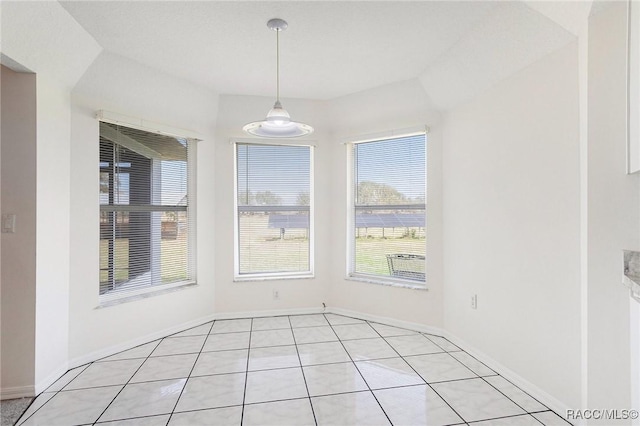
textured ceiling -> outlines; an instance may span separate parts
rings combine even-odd
[[[437,105],[448,106],[455,102],[446,99],[452,90],[451,100],[460,101],[460,89],[476,88],[504,76],[505,71],[494,75],[493,70],[514,71],[565,44],[573,37],[571,33],[539,12],[521,2],[394,1],[382,2],[334,1],[329,2],[301,1],[156,2],[70,1],[61,3],[74,19],[106,50],[129,58],[151,67],[205,86],[221,94],[274,96],[275,88],[275,33],[266,28],[266,21],[276,16],[289,21],[289,29],[281,34],[281,89],[283,97],[330,99],[395,82],[418,78]]]
[[[24,1],[16,2],[0,0],[0,37],[2,54],[0,60],[3,64],[15,70],[23,72],[28,70],[55,78],[68,87],[73,87],[102,50],[101,46],[62,8],[55,2],[38,2]]]
[[[504,2],[493,10],[491,16],[481,22],[473,31],[473,37],[466,37],[445,53],[420,76],[420,81],[436,107],[442,110],[447,110],[482,93],[487,88],[542,58],[549,53],[562,47],[576,38],[572,34],[545,17],[519,2]]]

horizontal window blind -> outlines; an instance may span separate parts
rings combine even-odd
[[[311,233],[311,174],[312,148],[308,146],[297,146],[236,143],[237,231],[238,275],[306,273],[311,271],[310,245]]]
[[[352,144],[352,159],[353,239],[350,271],[354,275],[362,275],[387,277],[425,283],[426,224],[426,134],[418,134],[401,137]]]
[[[116,298],[153,287],[195,281],[195,228],[192,208],[195,204],[193,186],[195,141],[162,135],[118,125],[100,122],[100,187],[99,192],[100,214],[100,278],[99,293],[102,299]]]

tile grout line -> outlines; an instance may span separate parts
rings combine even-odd
[[[523,407],[503,392],[498,388],[487,381],[484,377],[480,376],[479,378],[481,379],[487,384],[514,404],[519,408],[525,412],[523,413],[529,414],[529,411]],[[501,378],[502,376],[497,375]]]
[[[493,375],[485,376],[478,375],[482,380],[497,391],[504,396],[527,414],[531,414],[531,412],[519,404],[513,399],[500,389],[484,378],[486,377],[493,377],[497,376],[501,378],[522,392],[528,397],[532,399],[542,406],[548,409],[548,407],[518,387],[510,381],[498,373],[494,371],[497,374]],[[478,362],[493,371],[487,366],[472,355],[467,353],[466,351],[462,351]],[[458,361],[462,363],[462,361]],[[470,369],[470,367],[466,367]]]
[[[243,396],[241,412],[240,426],[244,420],[244,416],[246,396],[248,377],[249,368],[249,364],[251,349],[251,341],[253,329],[253,324],[254,318],[249,319],[251,322],[249,330],[249,339],[247,351],[247,360],[245,372],[245,376]]]
[[[478,362],[493,371],[492,369],[491,369],[472,355],[460,348],[454,351],[449,351],[441,345],[425,336],[424,333],[418,333],[422,336],[426,338],[431,342],[441,348],[445,352],[437,352],[440,353],[446,353],[478,377],[472,378],[460,379],[452,380],[448,380],[436,382],[430,382],[436,384],[466,380],[481,379],[486,383],[497,391],[514,404],[519,408],[523,410],[524,414],[532,414],[527,410],[521,406],[517,403],[511,398],[495,386],[486,380],[485,377],[493,377],[497,376],[501,377],[526,395],[530,397],[544,407],[548,409],[545,405],[541,403],[536,399],[532,397],[528,394],[502,376],[498,373],[494,371],[495,374],[489,375],[481,375],[477,373],[461,361],[454,356],[449,353],[454,352],[458,353],[460,352],[465,353]],[[442,400],[453,409],[445,399],[425,380],[430,387],[435,391]],[[413,369],[413,367],[406,361],[405,357],[398,353],[407,364]],[[389,344],[386,338],[378,332],[383,339]],[[441,336],[436,336],[442,338],[447,341],[449,340]],[[463,417],[456,412],[462,419]],[[395,350],[395,349],[391,344],[390,346]],[[411,355],[414,356],[420,356],[418,355]],[[512,416],[505,416],[508,417],[514,417]],[[491,420],[490,418],[485,420]],[[391,335],[387,337],[392,337]],[[429,353],[425,355],[430,355]],[[523,415],[522,413],[518,415]],[[418,374],[416,370],[417,375]]]
[[[53,398],[53,396],[50,398],[37,409],[21,422],[20,420],[29,409],[35,402],[37,398],[41,396],[41,395],[46,392],[43,391],[38,395],[32,398],[31,402],[28,405],[21,414],[13,425],[13,426],[17,426],[23,423],[34,414],[51,399]],[[55,397],[55,392],[54,395]]]
[[[315,414],[315,410],[312,403],[307,381],[303,366],[302,365],[294,330],[292,325],[290,316],[288,316],[289,323],[291,328],[291,332],[293,337],[294,343],[295,349],[296,347],[296,352],[300,366],[301,373],[302,373],[306,391],[307,391],[307,395],[309,403],[312,413],[314,419],[315,425],[319,425]]]
[[[168,416],[168,414],[164,413],[166,414],[157,414],[140,416],[130,417],[125,419],[110,421],[97,422],[93,423],[93,425],[100,426],[104,425],[108,423],[135,420],[164,416]],[[90,424],[81,424],[79,425],[72,425],[75,426],[87,426]]]
[[[519,417],[524,417],[528,416],[532,417],[536,420],[541,423],[541,422],[529,413],[523,413],[521,414],[508,415],[504,416],[494,417],[486,419],[481,419],[468,422],[469,425],[472,426],[480,422],[492,421],[497,420],[507,419]]]
[[[24,423],[35,414],[50,401],[68,385],[72,381],[85,371],[93,362],[90,362],[86,364],[76,367],[77,368],[84,366],[84,369],[81,371],[72,379],[66,384],[62,386],[60,390],[51,392],[46,392],[46,390],[50,388],[59,380],[70,371],[74,369],[67,370],[60,378],[50,385],[43,391],[32,399],[31,403],[28,405],[16,422],[14,426],[21,425]],[[22,417],[35,402],[38,398],[45,393],[54,393],[54,395],[46,401],[32,413],[27,417],[21,421],[20,421]]]
[[[544,423],[532,414],[530,412],[529,415],[530,416],[536,421],[542,425],[544,426]]]
[[[71,389],[64,390],[65,388],[93,364],[106,362],[127,361],[139,359],[145,359],[145,361],[149,358],[151,354],[145,357],[126,358],[122,359],[110,360],[106,359],[143,346],[148,345],[156,341],[157,341],[156,345],[151,352],[153,352],[164,338],[160,338],[155,340],[137,345],[131,348],[120,351],[110,355],[68,370],[55,382],[49,386],[45,390],[35,397],[23,413],[24,414],[35,401],[40,396],[45,393],[54,393],[54,395],[50,398],[37,409],[21,422],[17,422],[16,425],[21,424],[30,418],[58,394],[61,392],[66,392],[115,386],[117,385],[94,386],[85,388]],[[84,368],[73,378],[69,382],[62,386],[60,390],[51,392],[47,392],[47,389],[51,388],[54,384],[70,371],[84,366]],[[136,370],[135,375],[138,370]]]
[[[338,340],[347,354],[352,364],[356,369],[367,387],[370,393],[373,397],[385,416],[389,422],[389,424],[394,425],[385,410],[380,403],[378,399],[371,388],[349,352],[347,350],[342,341],[338,335],[335,331],[332,324],[327,319],[334,333],[335,333],[339,340]],[[366,324],[377,333],[378,332],[365,321],[364,323]],[[324,314],[326,320],[326,315]]]
[[[453,351],[449,351],[441,345],[425,336],[424,333],[416,332],[416,335],[419,335],[425,338],[430,342],[439,347],[444,352],[435,352],[438,354],[446,353],[458,363],[475,375],[476,377],[461,379],[449,380],[445,380],[438,382],[428,382],[414,369],[412,365],[408,363],[404,356],[399,353],[394,346],[389,343],[386,337],[396,337],[411,336],[415,334],[406,334],[394,336],[383,336],[376,328],[371,325],[371,321],[366,321],[364,322],[370,326],[398,355],[418,376],[423,379],[428,386],[466,423],[466,420],[450,405],[448,401],[439,394],[431,385],[431,383],[437,384],[442,383],[454,382],[466,380],[481,379],[486,383],[497,391],[523,411],[524,413],[518,415],[529,414],[531,413],[520,405],[499,389],[486,380],[485,377],[489,377],[479,375],[464,363],[449,353],[450,352],[460,352],[465,353],[486,367],[486,365],[462,349],[456,346],[457,350]],[[376,390],[387,389],[395,389],[408,386],[394,386],[396,387],[382,388]],[[496,376],[503,377],[498,373],[490,375],[490,377]],[[530,397],[539,403],[544,407],[547,407],[539,401],[532,397]],[[516,388],[521,390],[525,395],[530,396],[530,395],[516,386]],[[352,360],[358,371],[360,371],[356,362]],[[365,340],[365,338],[361,339],[349,339],[352,340]],[[446,338],[441,336],[437,336],[444,339],[448,342]],[[375,393],[370,389],[372,393],[375,398]],[[513,385],[514,384],[506,379],[506,380]],[[382,359],[391,359],[389,358],[379,358]],[[414,356],[418,356],[421,354],[413,355]],[[425,355],[433,355],[431,354],[422,354]],[[514,416],[505,416],[508,417],[516,417]],[[350,353],[348,357],[352,357]],[[342,344],[342,339],[339,340]]]
[[[543,411],[552,410],[544,404],[542,403],[537,399],[526,392],[509,380],[503,376],[498,373],[495,374],[500,377],[514,387],[522,392],[528,397],[532,399],[543,407],[547,408],[545,409],[547,410],[541,410]],[[504,392],[503,392],[491,383],[487,381],[489,385],[493,386],[497,390],[502,393],[504,394]],[[482,376],[483,378],[486,377],[495,377],[492,375],[490,376]],[[522,407],[521,408],[529,413],[532,413]],[[519,407],[520,405],[516,403]],[[540,412],[538,411],[533,411],[536,412]],[[505,396],[509,397],[505,394]]]
[[[217,320],[210,320],[212,321],[207,321],[203,323],[186,329],[181,331],[176,332],[164,337],[164,338],[185,337],[193,337],[201,335],[209,335],[212,327],[211,325],[209,328],[209,333],[203,334],[198,334],[188,335],[178,336],[176,335],[181,334],[194,329],[201,327],[210,323],[213,325],[213,323]]]
[[[508,399],[527,414],[531,414],[531,413],[491,383],[485,379],[488,377],[494,377],[496,376],[501,377],[509,383],[542,406],[550,410],[548,407],[533,397],[505,378],[500,374],[494,371],[481,361],[472,355],[460,348],[454,345],[459,350],[451,351],[447,350],[441,345],[431,339],[424,333],[419,333],[439,347],[463,365],[486,383]],[[449,353],[451,352],[460,353],[464,353],[482,365],[495,373],[491,375],[482,375],[478,374],[465,364]],[[436,336],[445,340],[453,345],[449,340],[441,336]],[[432,382],[435,383],[443,383],[448,381],[443,381],[441,382]],[[459,379],[462,380],[470,380],[468,379]]]
[[[187,377],[174,406],[169,415],[166,425],[168,425],[177,407],[181,397],[185,390],[193,372],[204,347],[208,338],[208,334],[202,343],[202,345]],[[211,324],[209,331],[211,330],[215,322],[214,320]],[[192,337],[190,336],[182,336],[185,337]]]
[[[470,354],[464,351],[454,351],[450,353],[456,353],[456,354],[461,352],[465,354],[489,370],[490,370],[496,374],[482,375],[485,376],[500,375],[494,371],[494,370],[490,368],[485,364]],[[460,362],[464,364],[467,368],[471,369],[471,367],[469,367],[462,361],[453,355],[451,355],[455,358]]]
[[[464,352],[463,350],[454,345],[458,350],[453,350],[451,351],[446,349],[443,344],[438,344],[437,341],[430,339],[426,333],[419,333],[420,335],[438,347],[443,351],[447,353],[454,352]],[[441,336],[437,336],[433,335],[436,337],[439,337],[445,340],[453,345],[451,342],[450,342],[445,338]]]
[[[91,362],[98,362],[117,361],[115,360],[108,360],[108,358],[111,358],[115,356],[120,355],[124,353],[141,347],[146,345],[150,345],[155,342],[159,344],[161,340],[169,336],[165,336],[165,337],[158,338],[132,347],[131,348],[120,351],[117,352],[111,355],[105,356],[96,360]],[[132,358],[123,358],[126,359],[136,359],[145,358],[143,355],[142,357]]]
[[[542,411],[538,411],[530,413],[529,414],[533,417],[539,422],[543,424],[541,420],[534,416],[534,414],[539,414],[548,412],[552,413],[560,418],[564,423],[565,424],[569,426],[573,426],[573,424],[571,423],[566,419],[554,411],[550,409]]]
[[[86,364],[84,369],[78,374],[68,382],[64,385],[57,391],[55,391],[56,393],[64,391],[66,387],[70,384],[75,380],[85,371],[92,365],[97,362],[94,361],[87,364]],[[49,389],[52,385],[53,387],[53,384],[49,386]],[[46,392],[46,390],[42,392]],[[73,389],[68,389],[71,390]]]
[[[434,393],[446,403],[449,407],[463,422],[467,423],[463,416],[451,406],[447,400],[440,395],[426,379],[419,374],[411,364],[407,362],[405,358],[397,351],[395,347],[390,344],[385,337],[380,334],[376,329],[372,327],[376,332],[398,355],[422,380],[424,380],[425,384],[431,388]],[[427,338],[428,342],[430,340]],[[474,374],[476,373],[471,372]],[[445,348],[440,348],[443,349]]]
[[[116,394],[112,400],[92,423],[95,425],[102,416],[113,403],[115,400],[121,393],[130,381],[140,369],[149,358],[151,354],[155,351],[164,339],[164,338],[159,340],[155,347],[153,348],[149,354],[136,370],[122,387]]]
[[[482,376],[478,374],[466,364],[450,353],[453,352],[461,352],[488,369],[487,366],[472,355],[454,345],[458,349],[449,351],[443,346],[428,337],[425,333],[419,332],[408,334],[384,336],[371,323],[385,325],[384,324],[365,320],[359,320],[355,323],[333,324],[328,320],[327,315],[336,315],[332,314],[320,313],[322,314],[298,314],[301,315],[322,315],[343,349],[347,355],[350,361],[313,364],[306,367],[347,363],[351,362],[359,373],[367,387],[368,391],[372,394],[388,420],[391,422],[391,420],[377,397],[360,370],[357,363],[346,349],[344,342],[363,340],[371,340],[381,338],[418,376],[424,380],[426,385],[433,390],[435,394],[445,402],[455,414],[459,416],[466,425],[481,421],[502,419],[523,416],[530,416],[534,418],[537,423],[543,424],[544,423],[532,414],[537,413],[544,413],[549,412],[559,417],[566,422],[564,418],[513,383],[498,373],[487,376]],[[220,351],[204,351],[208,338],[213,335],[220,335],[237,333],[241,332],[235,331],[220,333],[212,333],[213,329],[214,323],[222,320],[215,320],[211,322],[208,334],[199,334],[192,336],[174,336],[182,332],[175,333],[157,340],[156,344],[147,357],[116,359],[118,360],[107,360],[104,358],[109,358],[123,353],[141,346],[148,345],[153,342],[144,343],[101,359],[73,368],[75,369],[83,369],[57,391],[51,392],[53,395],[32,413],[27,417],[23,419],[20,423],[16,422],[15,425],[22,424],[31,418],[57,396],[63,392],[68,392],[103,388],[117,386],[117,385],[90,386],[90,387],[74,389],[65,389],[92,365],[107,362],[143,360],[133,374],[111,400],[104,410],[100,413],[98,417],[92,424],[96,425],[104,414],[113,404],[116,399],[123,391],[125,387],[132,383],[131,381],[149,359],[155,359],[166,357],[197,354],[197,355],[178,397],[171,413],[150,414],[145,416],[127,417],[119,420],[147,418],[151,417],[169,415],[166,425],[169,424],[177,406],[189,380],[194,377],[205,377],[231,373],[206,374],[201,376],[192,376],[200,356],[204,353],[214,354],[218,352],[225,352],[242,350],[243,349],[228,349]],[[471,421],[465,421],[459,413],[451,406],[447,400],[440,395],[431,384],[437,384],[468,380],[473,380],[480,379],[523,411],[523,413],[477,420]],[[412,365],[408,363],[407,358],[423,355],[431,355],[436,353],[409,355],[406,357],[400,354],[393,345],[392,346],[386,338],[405,337],[413,335],[420,335],[444,351],[437,354],[446,353],[464,367],[477,377],[450,380],[428,383],[415,369]],[[246,398],[249,361],[250,357],[252,333],[255,331],[268,331],[285,330],[288,328],[270,328],[263,330],[253,330],[255,318],[251,318],[251,324],[249,328],[249,346],[247,349],[247,360],[245,372],[245,378],[243,399],[241,408],[242,412],[241,417],[241,424],[244,420],[244,414],[245,406],[248,405],[305,399],[309,400],[316,425],[318,424],[315,412],[300,355],[299,346],[337,342],[335,341],[316,341],[298,344],[292,323],[292,315],[280,315],[268,317],[257,317],[260,318],[287,318],[293,339],[293,346],[295,346],[300,367],[307,392],[307,398],[288,398],[280,400],[246,404]],[[166,338],[200,337],[205,336],[204,340],[199,351],[185,354],[168,354],[157,357],[152,356],[154,352]],[[538,403],[545,409],[530,411],[527,410],[495,385],[494,385],[485,378],[499,376],[500,377],[527,397]],[[344,340],[339,338],[335,330],[335,326],[357,325],[360,324],[367,324],[379,337],[368,337]],[[415,384],[411,385],[403,385],[379,388],[375,390],[396,389],[421,386],[424,384]],[[50,393],[45,390],[32,400],[28,407],[24,410],[22,414],[26,413],[39,397],[46,393]],[[350,391],[316,396],[323,396],[341,395],[359,393],[363,391]],[[299,329],[309,329],[328,326],[324,325],[312,325],[310,326],[295,327]],[[360,360],[363,362],[397,358],[395,357],[389,357],[385,358],[375,358]],[[260,347],[254,349],[283,347],[292,345],[289,344],[277,345]],[[156,380],[149,380],[141,382],[135,382],[135,384],[156,382],[165,380],[167,379],[160,379]],[[280,368],[267,368],[255,371],[267,371],[285,369],[287,368],[284,367]],[[212,409],[212,408],[207,408],[192,410],[187,410],[184,412],[202,411]],[[187,331],[195,328],[204,326],[205,323],[183,331]],[[446,338],[436,335],[448,343],[450,343]],[[57,383],[55,382],[46,389],[49,389]],[[229,407],[236,407],[239,405],[230,405]],[[409,329],[399,329],[410,331]],[[66,374],[72,370],[67,370]],[[64,375],[57,379],[60,380]]]

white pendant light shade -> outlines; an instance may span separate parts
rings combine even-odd
[[[277,36],[276,55],[277,68],[276,95],[276,101],[273,108],[269,112],[264,120],[252,122],[243,127],[243,131],[251,135],[266,138],[293,138],[308,135],[314,131],[313,127],[303,123],[292,121],[288,112],[282,106],[279,99],[279,32],[285,30],[288,26],[287,22],[281,19],[275,18],[268,21],[267,26],[276,32]]]
[[[275,105],[269,112],[264,120],[250,123],[244,126],[243,129],[245,132],[255,136],[269,138],[292,138],[307,135],[313,133],[313,128],[307,124],[291,121],[289,114],[281,105],[279,101],[276,101]]]

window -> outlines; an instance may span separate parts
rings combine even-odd
[[[426,133],[410,135],[355,143],[350,145],[352,169],[350,226],[351,230],[349,276],[372,280],[397,282],[414,286],[425,286],[426,226]]]
[[[236,143],[236,279],[249,278],[295,276],[309,276],[313,273],[312,238],[313,232],[312,147],[296,145],[278,145],[242,143]]]
[[[167,136],[113,124],[100,122],[99,168],[100,172],[99,198],[100,208],[100,277],[99,292],[101,302],[188,283],[195,282],[194,183],[193,172],[195,141]]]

